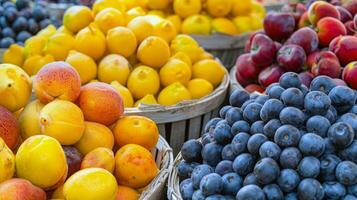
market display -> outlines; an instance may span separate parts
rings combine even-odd
[[[181,150],[182,161],[177,166],[182,199],[235,199],[239,200],[296,199],[304,200],[341,199],[347,200],[356,199],[357,177],[357,142],[356,138],[357,118],[356,91],[348,87],[336,84],[332,78],[325,76],[318,76],[313,79],[309,89],[300,81],[298,74],[289,71],[281,76],[278,83],[274,83],[266,89],[266,94],[249,94],[246,90],[238,89],[233,92],[229,99],[230,105],[224,106],[220,111],[220,117],[212,119],[207,123],[201,140],[190,140],[185,143]]]

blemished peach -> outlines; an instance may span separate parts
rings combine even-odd
[[[9,180],[8,180],[0,184],[0,200],[46,200],[46,193],[40,188],[34,185],[29,181],[24,179],[18,178],[14,178]]]
[[[80,76],[76,70],[69,64],[65,62],[51,62],[53,63],[46,64],[38,73],[35,78],[33,82],[33,86],[37,97],[42,103],[48,103],[56,99],[66,100],[74,102],[77,98],[80,92],[81,82]]]
[[[78,103],[83,112],[85,119],[88,121],[100,123],[108,126],[112,124],[118,120],[124,111],[124,107],[122,98],[118,92],[110,85],[105,83],[97,82],[93,82],[95,83],[90,83],[82,87],[78,100]]]
[[[5,108],[1,106],[0,107],[0,136],[5,142],[7,146],[11,149],[15,149],[19,141],[20,132],[20,128],[18,124],[17,120],[13,114],[8,110]]]
[[[105,169],[113,174],[115,162],[114,158],[114,154],[112,150],[107,148],[100,147],[91,151],[87,154],[85,156],[82,161],[81,165],[81,169],[90,168],[101,168]]]

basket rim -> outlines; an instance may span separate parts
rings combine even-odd
[[[181,200],[183,199],[180,192],[179,185],[179,180],[177,166],[183,159],[182,160],[181,150],[177,155],[171,166],[171,168],[168,179],[168,185],[167,196],[169,200]]]

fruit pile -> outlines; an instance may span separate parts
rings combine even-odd
[[[333,78],[336,78],[336,82],[342,83],[346,83],[352,88],[357,89],[357,82],[355,77],[357,73],[357,9],[354,10],[351,5],[341,6],[335,6],[323,1],[314,1],[307,11],[303,4],[297,4],[294,12],[272,13],[267,14],[264,20],[264,31],[254,33],[246,45],[246,53],[240,56],[236,62],[236,80],[249,91],[257,90],[261,92],[271,84],[277,82],[282,74],[287,71],[300,72],[299,77],[303,80],[304,84],[308,86],[313,78],[320,75],[326,75]],[[351,3],[357,8],[357,0]]]
[[[182,146],[181,153],[184,160],[180,162],[177,168],[180,180],[180,191],[184,200],[213,199],[260,200],[270,199],[307,200],[337,199],[352,200],[357,199],[357,95],[356,91],[346,86],[337,86],[332,79],[326,76],[318,76],[311,82],[310,89],[303,85],[296,73],[288,72],[281,76],[279,82],[268,87],[265,95],[252,94],[240,89],[235,90],[230,97],[230,105],[223,107],[220,111],[220,118],[213,118],[205,125],[205,132],[201,141],[189,140]]]
[[[0,28],[1,32],[0,36],[0,48],[8,48],[11,44],[16,43],[22,45],[29,38],[40,30],[52,23],[56,23],[56,19],[50,19],[49,13],[46,10],[45,6],[41,4],[36,4],[32,9],[30,6],[31,1],[27,0],[17,0],[15,4],[9,0],[2,0],[0,3]]]
[[[57,199],[76,200],[80,199],[93,200],[112,200],[116,199],[135,200],[139,198],[139,192],[151,182],[158,172],[155,160],[150,151],[155,148],[159,137],[159,133],[155,122],[145,117],[137,116],[123,116],[123,101],[118,92],[107,83],[91,83],[81,87],[80,77],[74,68],[64,62],[53,62],[44,66],[33,80],[32,87],[30,77],[20,68],[11,64],[0,64],[0,134],[0,199],[36,200]],[[37,97],[28,104],[32,89]]]
[[[125,107],[137,107],[140,103],[151,104],[159,104],[167,106],[174,105],[184,100],[199,99],[211,93],[221,82],[225,74],[224,67],[208,53],[204,51],[194,39],[187,35],[177,35],[175,28],[169,20],[153,15],[139,16],[134,18],[127,23],[127,17],[113,5],[109,4],[114,0],[97,0],[94,5],[92,10],[84,6],[72,6],[64,13],[63,26],[58,29],[51,25],[41,31],[35,36],[27,40],[23,48],[17,45],[13,45],[4,53],[3,62],[19,65],[31,76],[35,75],[45,64],[55,61],[65,61],[74,67],[80,75],[82,84],[98,81],[112,84],[123,97]]]

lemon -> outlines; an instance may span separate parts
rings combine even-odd
[[[202,60],[194,64],[192,68],[193,70],[192,69],[193,78],[200,78],[204,79],[208,81],[215,87],[220,84],[223,79],[225,72],[223,66],[218,62],[216,60],[206,59],[207,60]]]
[[[189,66],[191,67],[192,66],[192,62],[189,56],[186,54],[182,52],[177,52],[177,53],[173,55],[170,59],[170,60],[172,59],[176,59],[180,60],[184,62]]]
[[[208,81],[204,79],[196,78],[198,79],[194,79],[189,82],[187,88],[189,91],[191,95],[192,99],[199,99],[203,97],[208,95],[208,94],[212,93],[213,89],[214,89],[212,84]]]
[[[70,6],[65,12],[63,18],[63,25],[70,31],[74,33],[76,33],[90,24],[93,20],[93,16],[92,12],[88,7],[84,6]]]
[[[175,37],[177,33],[176,29],[173,23],[167,20],[163,20],[155,25],[154,26],[154,35],[160,37],[166,41],[166,42],[170,43]]]
[[[170,2],[169,0],[148,0],[147,4],[150,9],[155,10],[155,9],[162,10],[168,7],[168,6]]]
[[[238,16],[234,18],[233,21],[236,26],[239,33],[244,33],[249,31],[252,30],[252,21],[250,16]]]
[[[140,61],[144,64],[150,66],[150,67],[159,68],[165,64],[168,60],[170,56],[170,48],[167,42],[159,37],[155,36],[151,36],[147,38],[140,44],[140,45],[137,50],[137,56]]]
[[[24,53],[26,57],[33,55],[42,55],[43,50],[46,44],[46,38],[41,36],[33,36],[25,41],[24,48]]]
[[[214,17],[224,17],[230,13],[232,8],[232,0],[224,0],[226,1],[218,0],[207,0],[206,4],[206,8],[209,14]]]
[[[250,15],[251,21],[252,22],[251,25],[251,29],[254,30],[258,30],[263,28],[263,20],[264,16],[263,18],[260,14],[255,13],[251,13]]]
[[[201,48],[200,48],[198,44],[193,38],[189,36],[184,34],[179,34],[181,35],[178,35],[172,40],[170,48],[171,48],[171,52],[174,54],[180,52],[184,53],[190,57],[191,61],[191,63],[195,63],[196,62],[200,59],[201,55],[203,52]]]
[[[73,49],[74,45],[74,37],[68,34],[62,33],[57,33],[55,34],[49,38],[44,49],[44,53],[52,55],[56,61],[63,61],[67,56],[70,50]]]
[[[126,11],[126,7],[125,3],[120,0],[96,0],[93,5],[92,8],[94,15],[95,15],[101,11],[107,8],[112,8],[116,9],[121,12],[125,12]]]
[[[164,65],[160,70],[160,76],[161,84],[165,87],[173,83],[174,82],[179,82],[183,84],[183,85],[187,85],[190,80],[192,75],[190,66],[188,65],[184,62],[180,60],[176,59],[172,59]]]
[[[150,10],[150,12],[149,10],[147,14],[149,15],[153,15],[163,18],[165,18],[165,13],[163,11],[159,10]]]
[[[260,3],[254,0],[252,2],[252,11],[250,12],[257,14],[262,18],[264,18],[264,17],[266,13],[266,11],[263,5]]]
[[[214,60],[215,58],[211,53],[205,52],[202,48],[203,53],[200,55],[200,59],[198,60],[202,60],[209,59]]]
[[[173,83],[168,86],[161,91],[158,97],[158,100],[159,104],[163,105],[168,106],[174,105],[182,101],[186,100],[190,100],[191,98],[190,92],[179,82],[174,82],[176,83]]]
[[[139,62],[136,56],[136,54],[131,55],[129,58],[128,56],[128,60],[131,66],[133,66],[135,68]]]
[[[24,60],[23,68],[29,76],[36,75],[39,70],[45,65],[51,62],[55,61],[52,55],[44,55],[46,56],[38,55],[33,55],[28,57],[27,57],[25,61]]]
[[[233,16],[245,16],[249,15],[252,11],[253,7],[253,0],[232,0],[232,12]]]
[[[127,27],[134,33],[139,43],[143,41],[146,38],[153,34],[154,29],[153,25],[149,22],[143,17],[137,17],[135,18],[129,22]]]
[[[178,34],[181,30],[182,21],[180,17],[181,16],[175,15],[170,15],[166,17],[166,20],[170,21],[174,26],[176,30],[176,31]]]
[[[79,74],[80,76],[82,85],[83,85],[96,78],[97,74],[97,66],[94,60],[90,57],[84,54],[74,50],[70,50],[68,57],[66,58],[65,62],[69,63],[72,67],[74,67]]]
[[[127,9],[131,9],[135,7],[138,7],[147,8],[147,6],[148,0],[123,0],[124,4],[125,4]]]
[[[130,73],[130,67],[129,63],[126,59],[126,58],[120,55],[115,54],[111,54],[106,56],[100,61],[98,68],[98,77],[99,81],[107,83],[111,83],[113,81],[118,81],[121,85],[126,85],[127,80]]]
[[[89,26],[85,28],[78,32],[75,38],[75,48],[76,50],[85,54],[91,57],[95,60],[99,60],[104,54],[106,49],[106,42],[104,34],[93,24],[90,24]]]
[[[53,25],[48,25],[48,26],[40,31],[35,35],[40,36],[46,39],[46,40],[54,34],[57,32],[55,31],[57,31],[55,26]]]
[[[189,17],[190,16],[195,15],[200,13],[202,7],[201,2],[201,0],[174,0],[173,5],[174,10],[176,14],[183,18]]]
[[[107,34],[106,38],[106,42],[108,50],[110,53],[119,54],[128,58],[129,57],[135,53],[137,46],[137,41],[134,33],[129,29],[125,27],[115,27],[117,28],[110,29]]]
[[[124,26],[125,24],[125,18],[123,14],[118,10],[113,8],[106,8],[99,12],[95,17],[94,21],[103,33],[106,34],[108,30],[118,26]]]
[[[159,23],[163,21],[164,19],[164,18],[158,15],[148,14],[142,17],[154,26]]]
[[[24,62],[25,58],[24,53],[24,47],[21,46],[17,44],[13,44],[4,52],[3,57],[3,63],[8,63],[13,64],[18,66],[22,66]]]
[[[215,18],[212,22],[212,28],[213,32],[217,32],[231,35],[235,35],[239,33],[238,32],[237,28],[234,23],[230,20],[226,18]]]
[[[123,99],[124,107],[126,108],[133,107],[134,103],[134,100],[130,92],[126,87],[122,85],[117,81],[115,81],[111,82],[111,84],[122,97]]]
[[[152,94],[147,94],[149,95],[146,95],[142,98],[135,102],[134,107],[138,107],[141,105],[139,104],[153,105],[158,104],[157,100],[156,99]]]
[[[68,34],[73,36],[73,33],[66,28],[66,27],[62,25],[63,26],[61,26],[58,28],[56,33],[63,33]]]
[[[194,15],[187,18],[183,21],[182,28],[182,33],[187,34],[196,34],[209,35],[211,32],[211,22],[209,18],[203,15]]]
[[[126,17],[125,15],[126,20],[126,24],[127,24],[133,19],[137,17],[146,15],[146,11],[141,7],[135,7],[133,8],[132,8],[126,12]]]
[[[128,88],[131,92],[134,97],[134,98],[139,99],[143,97],[148,94],[152,94],[155,95],[159,90],[160,86],[160,82],[158,73],[153,69],[147,66],[140,66],[136,68],[135,68],[129,76],[127,86]]]

